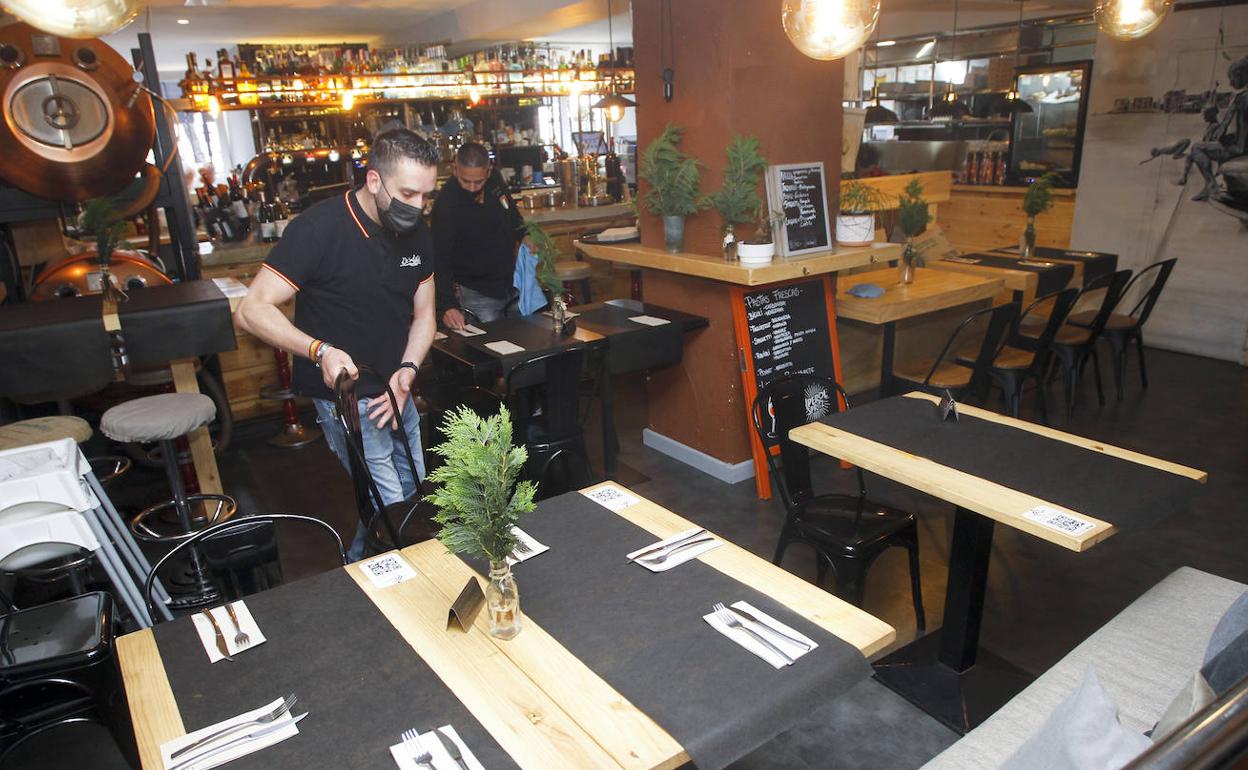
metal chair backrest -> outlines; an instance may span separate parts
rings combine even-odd
[[[178,544],[154,564],[144,583],[143,597],[153,618],[157,617],[152,593],[156,577],[164,566],[174,559],[180,558],[193,548],[199,548],[206,541],[237,529],[243,530],[252,528],[257,522],[298,522],[322,530],[335,545],[340,563],[345,566],[348,562],[346,552],[340,537],[333,527],[321,520],[309,516],[294,514],[259,514],[239,517],[206,528]]]
[[[1126,286],[1121,293],[1120,302],[1129,297],[1133,288],[1137,285],[1143,285],[1141,281],[1147,277],[1153,277],[1153,283],[1133,307],[1129,315],[1136,318],[1136,326],[1141,326],[1145,323],[1152,311],[1154,306],[1178,260],[1176,257],[1152,264],[1140,271]]]
[[[580,388],[587,352],[583,346],[571,346],[565,349],[536,356],[517,364],[508,371],[505,380],[505,387],[508,400],[513,402],[526,391],[531,394],[538,385],[544,386],[544,397],[542,401],[542,421],[547,432],[543,440],[547,442],[557,442],[579,436],[581,431],[580,404]],[[511,410],[518,425],[526,423],[530,404],[513,404]]]
[[[814,496],[810,467],[810,453],[806,447],[788,438],[789,430],[840,412],[843,405],[848,408],[847,396],[839,384],[829,378],[811,374],[793,374],[775,380],[763,387],[754,398],[751,410],[755,430],[762,445],[771,475],[775,480],[783,503],[790,514]],[[859,474],[860,491],[863,485]]]
[[[1122,298],[1124,290],[1131,278],[1132,270],[1124,269],[1116,272],[1110,280],[1101,306],[1088,328],[1090,332],[1089,344],[1095,343],[1104,329],[1114,308]]]
[[[972,394],[982,399],[986,397],[991,375],[990,368],[1007,341],[1007,334],[1014,325],[1019,311],[1018,303],[1013,302],[983,309],[971,314],[960,323],[948,340],[923,381],[923,388],[933,391],[930,381],[946,358],[957,349],[958,339],[968,330],[975,328],[982,317],[987,316],[987,326],[974,363],[971,378],[964,392]]]
[[[1019,324],[1039,305],[1052,299],[1053,303],[1047,322],[1039,337],[1023,346],[1035,351],[1029,371],[1034,372],[1042,372],[1046,369],[1054,338],[1076,303],[1081,291],[1075,288],[1069,288],[1060,292],[1054,297],[1046,297],[1035,300],[1019,318]]]

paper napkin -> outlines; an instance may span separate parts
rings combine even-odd
[[[657,326],[667,324],[671,322],[667,319],[646,315],[638,315],[630,318],[631,321],[650,326]]]
[[[433,731],[420,734],[420,742],[431,754],[432,764],[436,770],[462,770],[459,765],[449,754]],[[484,766],[478,761],[466,744],[450,724],[438,728],[438,732],[451,739],[459,747],[463,761],[470,770],[485,770]],[[408,749],[401,743],[390,747],[390,752],[397,766],[402,770],[426,770],[412,759]]]
[[[525,348],[505,340],[485,343],[485,347],[501,355],[507,355],[524,351]]]
[[[699,528],[692,528],[627,554],[627,558],[655,573],[664,572],[699,556],[722,545],[722,542],[711,533],[703,531]],[[711,538],[705,542],[696,543],[687,547],[665,551],[651,551],[658,546],[681,545],[677,542],[687,539],[696,540],[703,537]],[[653,561],[651,557],[658,557],[665,553],[670,554],[660,562]],[[638,555],[650,551],[644,558],[636,559]]]
[[[729,606],[742,609],[759,620],[762,626],[777,629],[785,634],[804,641],[809,649],[755,624],[737,615],[743,626],[757,632],[795,661],[818,646],[813,640],[771,617],[744,601],[738,601]],[[790,665],[764,646],[751,634],[739,628],[730,628],[716,617],[715,612],[702,616],[708,624],[727,637],[764,660],[777,669]]]
[[[289,712],[276,722],[287,722],[286,726],[251,740],[241,742],[227,750],[211,754],[202,760],[185,766],[184,770],[205,770],[225,764],[246,755],[281,742],[298,734],[299,730]],[[172,768],[195,755],[194,750],[174,760],[170,758],[173,752],[193,743],[201,737],[209,735],[227,727],[252,721],[280,706],[284,699],[278,698],[270,703],[253,710],[168,741],[159,747],[164,768]],[[249,728],[242,728],[224,737],[219,742],[214,742],[205,746],[219,745],[247,734]]]
[[[522,544],[528,547],[528,551],[522,553],[518,547],[506,560],[509,565],[513,565],[520,562],[525,561],[546,551],[549,550],[549,546],[539,542],[518,527],[512,527],[511,530]]]
[[[215,607],[209,610],[221,628],[227,648],[231,657],[265,642],[266,639],[243,601],[238,601],[233,603],[242,631],[249,635],[249,643],[243,646],[237,645],[234,641],[237,631],[224,606]],[[212,664],[224,659],[217,647],[215,630],[210,622],[199,611],[191,616],[192,622]]]
[[[626,492],[618,486],[608,484],[582,493],[588,498],[613,511],[621,510],[639,502],[638,498]]]
[[[463,329],[453,330],[455,333],[466,337],[482,335],[486,333],[485,330],[467,323]]]

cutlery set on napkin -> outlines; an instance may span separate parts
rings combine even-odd
[[[404,732],[400,743],[390,747],[391,754],[400,770],[485,770],[451,725],[445,725],[424,733],[412,729]]]
[[[276,700],[259,708],[164,743],[160,748],[163,766],[167,770],[207,770],[259,750],[276,744],[300,733],[296,725],[308,714],[292,715],[291,710],[297,698],[292,694],[286,698]]]
[[[726,608],[722,603],[716,604],[712,612],[702,617],[706,622],[718,631],[778,669],[791,665],[800,657],[818,646],[812,639],[771,617],[744,601],[739,601]]]
[[[653,572],[664,572],[720,546],[722,542],[704,528],[694,528],[665,539],[645,548],[627,554],[627,559],[636,563]]]
[[[244,602],[238,601],[219,607],[203,610],[192,616],[192,622],[209,657],[210,662],[215,663],[223,659],[233,661],[233,656],[244,650],[266,642],[265,638]]]

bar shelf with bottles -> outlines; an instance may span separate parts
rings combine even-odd
[[[476,102],[494,97],[515,96],[545,97],[586,94],[631,93],[635,84],[630,48],[595,56],[586,49],[572,51],[525,43],[496,47],[452,59],[446,56],[444,46],[371,50],[365,45],[291,47],[240,45],[238,55],[231,57],[226,49],[218,50],[216,68],[208,58],[201,69],[195,52],[186,54],[188,68],[180,85],[193,110],[207,111],[305,106],[350,109],[356,104],[395,101],[456,98]]]

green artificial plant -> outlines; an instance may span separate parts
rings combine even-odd
[[[768,161],[762,156],[760,143],[757,137],[737,134],[733,137],[726,150],[726,163],[723,174],[723,184],[719,191],[705,197],[705,202],[716,209],[722,217],[725,228],[753,221],[755,213],[763,203],[758,191],[761,176],[766,170]]]
[[[1023,198],[1022,208],[1030,219],[1049,210],[1052,206],[1053,186],[1060,181],[1060,175],[1050,172],[1043,175],[1029,186]]]
[[[518,540],[512,530],[523,515],[534,510],[535,483],[517,480],[528,457],[526,448],[512,445],[512,422],[505,406],[495,415],[484,418],[464,406],[447,414],[442,427],[446,440],[431,450],[444,457],[444,464],[429,474],[429,480],[439,486],[428,498],[438,510],[433,519],[443,527],[437,537],[453,553],[485,557],[493,563],[502,563],[515,549]]]
[[[645,204],[652,214],[660,216],[685,216],[694,214],[705,205],[700,195],[700,171],[698,161],[680,150],[678,146],[683,131],[680,127],[669,123],[661,134],[648,145],[642,153],[638,175],[650,185],[643,197]]]
[[[112,253],[119,247],[129,246],[121,237],[126,229],[126,223],[117,210],[113,198],[103,197],[88,201],[80,218],[79,225],[81,233],[95,238],[97,255],[100,265],[110,266]]]
[[[564,287],[562,281],[558,278],[555,267],[559,254],[557,243],[535,222],[529,221],[525,223],[526,233],[538,257],[535,272],[537,281],[544,292],[553,298],[564,293]]]
[[[758,244],[772,243],[774,239],[773,231],[782,225],[784,220],[783,214],[778,212],[773,213],[765,202],[760,204],[754,213],[755,231],[753,238],[746,240],[745,243]]]
[[[931,220],[928,203],[923,197],[924,188],[918,180],[914,178],[898,197],[898,223],[907,240],[906,246],[903,252],[903,259],[909,263],[918,266],[923,266],[924,262],[922,258],[914,248],[911,239],[923,232],[927,225]]]
[[[840,193],[840,213],[844,215],[861,215],[870,214],[886,208],[886,197],[875,187],[855,179],[848,179],[841,182]]]

